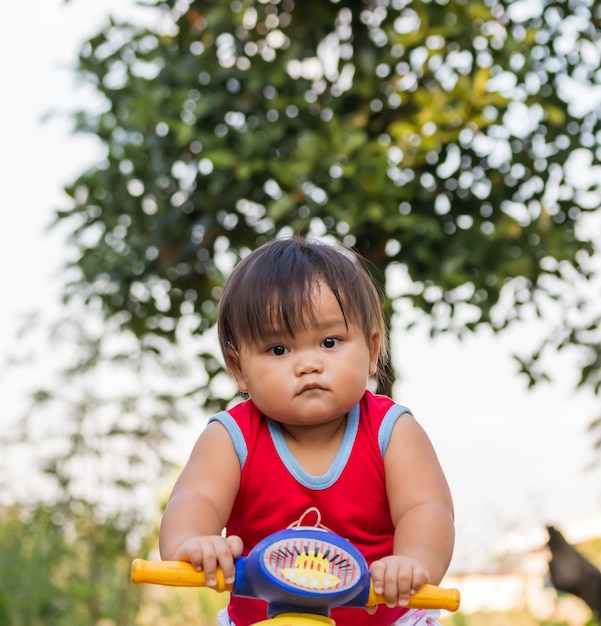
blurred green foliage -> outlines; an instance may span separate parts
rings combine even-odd
[[[182,318],[198,334],[211,327],[221,286],[235,260],[268,238],[293,233],[337,236],[366,256],[379,283],[388,287],[390,316],[394,301],[407,300],[426,313],[434,330],[464,333],[483,323],[500,330],[527,310],[543,308],[574,283],[571,273],[586,281],[591,271],[592,233],[578,227],[584,214],[599,208],[599,183],[573,176],[574,154],[598,164],[599,104],[580,98],[597,81],[599,5],[588,0],[566,1],[543,0],[535,9],[525,1],[473,0],[417,1],[368,0],[170,1],[151,0],[145,3],[156,17],[151,28],[111,22],[86,43],[79,58],[79,76],[96,90],[101,106],[77,115],[77,131],[97,135],[107,156],[67,187],[74,206],[57,214],[57,222],[68,224],[75,272],[64,296],[98,304],[104,315],[140,337],[159,336],[175,341]],[[411,281],[390,281],[391,268],[402,267]],[[535,380],[534,363],[521,362]],[[597,381],[592,365],[582,376]],[[208,370],[211,377],[221,371],[213,362]]]
[[[49,507],[39,506],[31,510],[15,505],[0,511],[0,623],[6,626],[74,626],[103,623],[124,626],[130,626],[134,621],[140,598],[140,590],[128,582],[131,552],[127,550],[127,533],[113,520],[98,521],[90,507],[82,508],[80,515],[74,515],[72,506],[66,511],[60,504]]]

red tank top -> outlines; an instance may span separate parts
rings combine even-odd
[[[313,476],[302,469],[288,449],[278,424],[262,415],[250,399],[211,418],[222,423],[229,432],[241,463],[240,487],[226,529],[227,534],[239,535],[243,539],[245,555],[262,539],[273,532],[286,528],[298,521],[308,509],[317,508],[324,526],[349,540],[362,552],[368,564],[393,552],[394,527],[391,519],[386,491],[383,457],[396,419],[408,410],[388,398],[367,391],[359,404],[349,412],[343,440],[336,457],[327,472],[321,476]],[[331,615],[339,626],[387,626],[407,611],[403,607],[389,608],[381,604],[374,615],[369,615],[364,609],[334,608]],[[236,626],[245,626],[266,619],[266,604],[261,601],[232,596],[228,607],[229,615]]]

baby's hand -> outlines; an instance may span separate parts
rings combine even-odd
[[[372,563],[370,570],[374,591],[378,594],[384,594],[387,606],[408,606],[410,595],[417,591],[422,585],[429,582],[429,572],[422,562],[412,558],[401,556],[388,556]]]
[[[215,587],[217,583],[216,572],[218,566],[222,569],[225,581],[229,584],[234,582],[235,572],[234,559],[242,555],[243,545],[241,538],[234,535],[225,538],[219,534],[212,536],[201,536],[190,538],[181,545],[174,556],[174,560],[190,562],[197,571],[204,571],[206,587]]]

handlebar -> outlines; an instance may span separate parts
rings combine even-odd
[[[190,587],[206,587],[204,571],[196,571],[190,563],[179,561],[150,561],[137,558],[132,562],[131,571],[131,580],[135,583],[149,583],[167,586]],[[216,576],[217,582],[213,589],[218,592],[233,591],[234,583],[226,583],[221,569],[217,567]]]
[[[148,583],[168,586],[191,587],[206,587],[204,572],[195,570],[191,563],[176,561],[150,561],[136,558],[132,563],[131,570],[131,579],[135,584]],[[444,588],[429,584],[424,584],[416,593],[411,595],[408,607],[420,609],[443,609],[454,613],[459,608],[460,600],[460,592],[454,588]],[[221,569],[217,567],[216,576],[216,585],[212,588],[218,592],[232,592],[234,588],[234,583],[226,583]],[[365,606],[374,606],[385,603],[384,594],[376,594],[370,580],[368,598]]]
[[[298,527],[277,532],[260,541],[248,555],[235,560],[235,581],[231,584],[226,583],[222,571],[217,569],[217,583],[213,588],[219,592],[229,591],[235,596],[261,599],[267,603],[267,615],[271,617],[282,612],[297,611],[308,614],[329,615],[330,609],[336,607],[366,607],[384,603],[384,595],[374,593],[367,563],[361,552],[347,540],[331,532],[316,528]],[[137,559],[132,562],[131,578],[134,583],[151,583],[171,586],[206,587],[204,572],[197,572],[190,563],[175,561],[148,561]],[[457,589],[444,589],[427,583],[410,597],[408,608],[458,610],[460,595]]]

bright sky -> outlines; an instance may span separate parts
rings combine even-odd
[[[585,433],[586,425],[599,414],[599,401],[587,392],[573,393],[574,363],[558,361],[558,382],[527,393],[525,380],[516,377],[517,368],[509,355],[529,345],[540,328],[530,323],[494,339],[485,331],[460,344],[451,338],[432,340],[420,330],[395,336],[395,352],[402,377],[396,400],[409,406],[431,435],[449,479],[456,501],[458,538],[454,569],[487,562],[491,548],[504,531],[551,523],[560,524],[601,509],[600,471],[585,473],[585,468],[594,458],[591,439]],[[79,44],[110,13],[128,11],[133,3],[128,0],[72,0],[67,5],[60,0],[32,0],[9,3],[5,8],[4,30],[0,43],[4,95],[1,102],[0,153],[0,272],[3,294],[0,312],[0,358],[14,345],[15,331],[25,312],[56,307],[60,269],[66,246],[61,236],[43,233],[55,207],[66,205],[61,187],[97,158],[93,142],[69,135],[69,124],[61,119],[43,123],[42,116],[52,109],[72,110],[85,100],[85,94],[75,89],[72,67]],[[0,427],[14,417],[7,383],[7,372],[0,364],[0,395],[3,399]],[[182,463],[189,452],[182,451]]]

